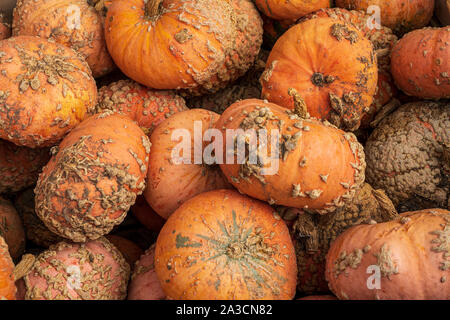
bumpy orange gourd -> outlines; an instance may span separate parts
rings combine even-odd
[[[168,220],[158,236],[155,252],[155,269],[163,290],[168,299],[196,299],[221,300],[264,299],[283,300],[292,299],[295,294],[296,276],[297,272],[294,248],[287,227],[278,214],[268,205],[231,190],[216,190],[201,194],[185,202]]]
[[[309,13],[316,11],[322,8],[326,8],[331,6],[332,1],[328,0],[293,0],[289,1],[281,0],[254,0],[259,10],[269,17],[273,19],[280,20],[294,20],[302,17]]]
[[[426,28],[412,31],[399,40],[392,52],[392,63],[391,67],[392,75],[398,87],[404,92],[409,95],[427,99],[446,99],[450,98],[450,27],[443,27],[441,28]]]
[[[332,244],[327,256],[326,278],[333,293],[340,299],[385,299],[396,300],[400,299],[435,300],[450,300],[450,282],[448,278],[450,267],[450,249],[448,240],[450,236],[450,211],[442,209],[428,209],[426,210],[404,213],[392,221],[369,225],[360,225],[352,227],[340,235]]]
[[[231,81],[236,79],[248,70],[258,54],[262,40],[262,21],[253,3],[248,0],[232,0],[228,1],[208,0],[116,0],[108,9],[105,28],[108,49],[117,65],[128,77],[151,88],[160,89],[186,89],[197,94],[216,91]]]
[[[88,118],[68,134],[54,152],[55,154],[47,165],[40,176],[35,190],[36,213],[39,217],[52,232],[76,242],[81,242],[91,239],[96,239],[110,232],[114,226],[121,223],[138,196],[144,190],[150,144],[147,136],[132,120],[123,115],[106,112]]]
[[[91,0],[42,0],[38,2],[34,0],[19,0],[14,10],[13,21],[13,36],[23,35],[38,36],[43,38],[50,39],[72,48],[84,56],[95,78],[103,76],[113,70],[115,66],[107,50],[104,35],[103,18],[102,14],[96,11]]]
[[[326,17],[304,21],[292,27],[282,36],[278,40],[272,50],[266,65],[266,69],[261,78],[263,98],[286,108],[294,108],[295,91],[305,100],[309,113],[314,117],[328,120],[339,127],[348,131],[354,131],[359,127],[362,115],[368,111],[371,104],[376,90],[378,77],[377,62],[372,43],[354,26],[346,22]]]
[[[215,123],[219,119],[219,115],[211,111],[200,109],[191,109],[174,115],[160,124],[153,132],[150,138],[152,145],[152,151],[150,155],[147,182],[147,187],[144,192],[144,196],[151,207],[164,218],[168,218],[182,203],[200,193],[212,190],[232,187],[227,182],[220,169],[215,163],[207,163],[208,159],[203,157],[206,148],[211,142],[203,141],[206,131],[214,128]]]
[[[331,212],[351,199],[364,180],[365,163],[363,150],[353,134],[344,132],[326,122],[299,116],[291,111],[274,104],[255,99],[251,99],[238,102],[230,106],[222,115],[216,124],[216,128],[222,131],[223,137],[230,136],[229,141],[224,141],[223,162],[220,166],[230,183],[241,192],[253,197],[273,204],[314,210],[322,214]],[[267,131],[267,140],[264,146],[264,133],[255,132],[262,129]],[[249,149],[257,147],[262,149],[250,154]],[[252,141],[252,129],[254,137],[258,137],[258,141]],[[276,136],[277,131],[279,135],[278,142]],[[278,153],[274,152],[278,145]]]
[[[0,41],[0,67],[2,75],[0,79],[0,138],[10,141],[18,145],[35,148],[55,145],[73,128],[94,111],[97,97],[97,88],[88,65],[84,59],[72,49],[34,36],[19,36]]]
[[[14,300],[16,299],[15,295],[17,290],[15,284],[15,278],[13,273],[14,271],[14,264],[9,253],[7,245],[4,239],[0,235],[0,301],[5,299],[10,300]]]

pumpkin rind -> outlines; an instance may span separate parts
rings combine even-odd
[[[285,300],[294,298],[295,293],[296,271],[296,263],[294,250],[287,227],[269,205],[245,196],[231,190],[216,190],[202,194],[185,202],[167,221],[158,237],[155,252],[155,268],[162,287],[168,299],[199,299],[218,300],[267,299]]]
[[[318,10],[324,8],[332,6],[332,1],[328,0],[293,0],[289,1],[279,0],[255,0],[255,3],[260,11],[270,18],[278,20],[294,20],[302,17],[310,13]]]

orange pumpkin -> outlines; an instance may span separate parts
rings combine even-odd
[[[8,246],[2,236],[0,236],[0,300],[15,300],[16,291],[17,291],[15,284],[15,278],[13,273],[14,271],[14,264],[12,260],[8,250]]]
[[[88,65],[83,58],[73,50],[60,44],[54,43],[41,38],[30,36],[19,36],[0,41],[0,68],[3,74],[0,78],[0,138],[10,141],[18,145],[35,148],[55,145],[74,127],[93,112],[97,97],[97,88]]]
[[[160,89],[186,89],[198,95],[207,92],[214,92],[245,73],[256,58],[262,42],[262,22],[256,9],[250,0],[232,0],[228,1],[210,0],[185,0],[181,1],[171,0],[115,0],[108,9],[105,28],[108,49],[117,65],[128,77],[151,88]]]
[[[213,300],[271,299],[282,300],[291,299],[295,296],[296,273],[296,262],[294,250],[288,229],[276,212],[268,205],[231,190],[217,190],[201,194],[185,202],[166,222],[157,239],[155,253],[155,269],[163,290],[168,299],[200,300],[204,299]]]
[[[270,54],[266,65],[266,69],[261,78],[263,98],[286,108],[294,108],[295,91],[305,102],[311,116],[327,120],[339,127],[348,131],[356,130],[360,125],[361,118],[365,112],[369,111],[376,89],[378,76],[377,62],[372,43],[354,26],[346,22],[326,17],[304,21],[292,27],[282,36],[277,41]]]
[[[274,104],[255,99],[251,99],[238,102],[230,106],[222,115],[216,124],[216,128],[222,131],[223,138],[231,134],[232,141],[224,142],[224,162],[220,166],[230,183],[241,192],[250,196],[270,203],[284,206],[310,209],[322,214],[331,212],[351,199],[364,180],[365,163],[363,150],[353,134],[344,132],[329,124],[315,119],[300,117],[289,110]],[[264,136],[260,129],[267,129],[267,143],[263,142]],[[256,147],[264,149],[253,152],[253,158],[249,150]],[[279,131],[278,141],[273,142],[276,137],[274,129]],[[252,142],[252,135],[259,140]],[[275,153],[276,147],[280,152]],[[241,129],[241,133],[235,131]]]
[[[92,0],[42,0],[38,2],[34,0],[19,0],[14,10],[13,21],[13,36],[23,35],[38,36],[46,39],[50,39],[56,42],[72,48],[84,56],[95,78],[100,77],[112,71],[115,66],[107,50],[104,37],[103,22],[104,17],[94,8]]]
[[[274,45],[280,36],[286,32],[289,28],[295,24],[296,20],[276,20],[269,18],[264,15],[262,15],[264,33],[263,34],[263,47],[264,47],[270,50]]]
[[[11,27],[9,23],[7,23],[6,19],[3,13],[0,13],[0,40],[2,40],[10,37],[11,35]]]
[[[399,40],[392,52],[392,59],[391,72],[397,86],[404,92],[409,95],[427,99],[446,99],[450,98],[450,27],[444,27],[440,28],[426,28],[412,31]]]
[[[372,6],[378,6],[381,20],[379,23],[390,28],[396,33],[401,34],[416,29],[424,27],[428,24],[433,14],[435,0],[336,0],[336,6],[346,8],[350,10],[363,10],[376,17],[376,11],[368,9]]]
[[[8,200],[4,198],[0,197],[0,236],[4,238],[4,239],[8,245],[9,251],[12,259],[16,261],[20,258],[23,253],[25,249],[25,233],[22,221],[18,213],[12,203]]]
[[[82,242],[90,239],[94,240],[110,232],[114,226],[121,223],[138,196],[144,190],[150,144],[146,135],[132,120],[123,115],[107,112],[88,118],[68,134],[61,143],[49,163],[45,166],[35,189],[36,213],[39,217],[52,232],[76,242]]]
[[[158,233],[164,224],[166,220],[156,213],[148,204],[144,196],[138,196],[136,202],[130,209],[134,217],[144,226],[149,230],[153,231]]]
[[[98,104],[96,108],[98,113],[100,113],[106,110],[111,110],[128,116],[133,120],[149,135],[150,135],[154,128],[160,124],[164,120],[177,112],[183,111],[188,109],[183,98],[170,91],[158,91],[149,89],[131,80],[119,80],[99,89],[99,93]]]
[[[218,166],[213,163],[207,163],[203,157],[204,152],[209,143],[203,140],[204,135],[207,130],[214,129],[214,125],[219,118],[219,114],[203,109],[193,109],[178,113],[163,122],[155,129],[150,137],[152,148],[149,161],[149,167],[147,179],[147,187],[143,193],[148,203],[158,214],[167,219],[182,203],[200,193],[216,189],[228,188],[230,187]]]
[[[450,282],[447,278],[450,270],[450,250],[448,241],[450,234],[450,211],[441,209],[430,209],[421,211],[403,213],[393,221],[369,225],[360,225],[352,227],[339,236],[332,244],[327,256],[326,275],[331,290],[340,299],[385,299],[450,300]]]
[[[255,3],[260,11],[270,18],[278,20],[295,20],[320,9],[329,7],[332,5],[332,1],[328,0],[292,0],[288,1],[280,0],[255,0]]]

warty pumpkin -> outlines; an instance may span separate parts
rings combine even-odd
[[[286,108],[294,109],[294,99],[293,88],[305,101],[309,112],[312,116],[326,120],[347,131],[352,131],[359,128],[362,115],[369,111],[376,89],[378,76],[377,61],[372,43],[354,26],[346,22],[326,17],[323,17],[304,21],[292,27],[278,39],[269,56],[265,71],[261,77],[262,91],[263,98]]]
[[[260,11],[264,13],[267,17],[278,20],[295,20],[300,18],[312,12],[316,11],[320,9],[329,7],[332,5],[332,1],[328,0],[293,0],[289,1],[279,0],[255,0],[255,3]]]
[[[14,268],[14,264],[11,257],[9,253],[8,246],[2,236],[0,236],[0,300],[16,300],[16,294],[17,290],[15,285]]]
[[[236,300],[257,299],[284,300],[293,299],[295,294],[296,272],[296,262],[294,250],[287,226],[268,204],[248,197],[233,190],[215,190],[203,193],[187,201],[171,215],[158,236],[155,252],[155,269],[163,290],[168,299],[196,300],[200,299],[217,300]]]

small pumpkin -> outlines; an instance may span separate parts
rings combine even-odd
[[[287,226],[269,205],[240,194],[233,190],[215,190],[203,193],[187,201],[171,215],[158,236],[155,252],[155,270],[164,292],[168,299],[177,299],[190,300],[194,299],[223,300],[269,299],[278,300],[293,299],[295,294],[296,272],[296,262],[294,250]]]
[[[229,182],[241,192],[250,196],[273,204],[301,208],[307,208],[321,214],[332,212],[346,202],[350,201],[364,180],[365,161],[363,149],[353,134],[344,132],[328,123],[306,117],[305,104],[298,100],[298,114],[269,102],[255,99],[249,99],[237,102],[226,109],[215,125],[225,138],[231,134],[231,141],[224,143],[223,160],[220,166]],[[267,131],[267,137],[260,131],[262,129]],[[257,150],[250,155],[250,147]],[[259,139],[254,142],[252,137]],[[299,116],[302,111],[303,117]]]
[[[145,187],[145,179],[147,172],[148,157],[151,145],[145,133],[128,117],[110,112],[106,112],[89,117],[69,133],[54,151],[54,155],[44,169],[38,180],[35,190],[36,214],[52,232],[76,242],[83,242],[89,239],[93,240],[110,232],[114,226],[120,224],[124,219],[129,209],[135,202],[137,195],[141,194]]]
[[[17,290],[15,285],[14,268],[14,264],[11,257],[9,253],[8,246],[2,236],[0,236],[0,300],[16,300],[15,294]]]
[[[261,78],[262,90],[262,98],[286,108],[294,109],[294,89],[300,97],[304,99],[311,116],[326,120],[345,130],[350,131],[358,129],[363,114],[368,111],[376,91],[378,76],[377,62],[372,43],[354,26],[346,22],[326,17],[322,17],[314,19],[306,20],[292,27],[278,39],[269,56],[264,73]]]
[[[255,0],[255,3],[260,11],[270,18],[277,20],[295,20],[300,18],[310,13],[318,10],[322,8],[326,8],[332,6],[332,1],[328,0],[293,0],[289,1],[273,0]]]
[[[262,41],[262,21],[253,3],[248,0],[232,0],[228,1],[210,0],[187,0],[183,1],[167,0],[116,0],[108,8],[105,29],[107,46],[117,66],[130,78],[151,88],[160,89],[184,89],[195,95],[214,92],[241,76],[248,70],[258,54]]]
[[[450,270],[450,250],[448,241],[450,234],[450,211],[442,209],[428,209],[424,210],[404,213],[392,221],[368,225],[360,225],[352,227],[340,235],[332,244],[326,259],[326,278],[333,293],[340,299],[380,299],[397,300],[401,299],[410,300],[450,300],[450,282],[447,278]]]
[[[97,88],[88,65],[74,50],[57,43],[50,42],[45,39],[32,36],[19,36],[0,41],[0,68],[3,74],[0,78],[0,138],[10,141],[18,145],[34,148],[52,146],[58,143],[67,133],[88,116],[94,112],[97,96]]]
[[[8,246],[11,257],[14,261],[18,261],[25,249],[25,233],[23,224],[21,219],[17,211],[13,205],[10,201],[4,198],[0,197],[0,236],[4,238]]]
[[[104,16],[95,9],[91,0],[42,0],[38,2],[31,0],[19,0],[14,10],[13,19],[13,36],[24,35],[37,36],[57,42],[72,48],[84,56],[95,78],[103,76],[112,71],[115,66],[107,50],[104,35],[104,29],[103,24]]]
[[[395,46],[392,51],[392,57],[391,72],[397,86],[404,92],[409,95],[425,99],[450,99],[450,27],[443,27],[441,28],[425,28],[413,31],[405,35]]]

